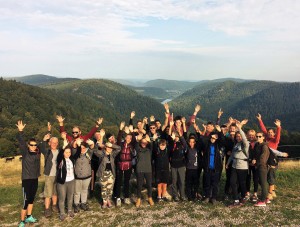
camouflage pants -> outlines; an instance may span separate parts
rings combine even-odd
[[[101,191],[102,199],[105,201],[111,198],[113,193],[113,188],[115,179],[113,175],[112,171],[104,171],[103,175],[100,179]]]

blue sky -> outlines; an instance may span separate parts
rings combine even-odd
[[[24,1],[14,0],[7,1],[0,0],[0,76],[22,76],[32,74],[43,74],[62,77],[97,78],[124,78],[153,79],[158,78],[182,80],[192,80],[213,79],[225,77],[234,77],[252,79],[262,79],[280,81],[299,81],[300,63],[300,1],[296,0],[249,0],[245,1],[239,0],[197,0],[183,1],[161,0],[157,1],[145,0],[126,1],[118,0],[28,0]]]

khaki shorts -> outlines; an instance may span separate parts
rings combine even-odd
[[[50,198],[54,195],[57,195],[56,185],[57,185],[56,181],[56,177],[54,176],[46,176],[45,174],[45,183],[44,194],[45,198]]]

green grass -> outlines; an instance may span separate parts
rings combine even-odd
[[[63,226],[154,226],[152,227],[166,226],[267,226],[299,225],[300,217],[300,187],[300,169],[292,169],[290,170],[280,170],[277,174],[278,196],[273,203],[265,208],[261,208],[253,207],[252,203],[248,203],[242,207],[231,209],[227,207],[223,201],[219,201],[217,205],[213,206],[209,204],[185,202],[177,203],[171,202],[160,204],[151,207],[143,200],[141,208],[137,209],[134,205],[126,206],[104,210],[100,209],[99,196],[94,197],[88,201],[91,207],[90,211],[78,213],[74,219],[68,219],[63,222]],[[22,202],[21,185],[6,187],[0,187],[0,226],[16,226],[19,220],[19,214]],[[43,200],[37,197],[34,206],[33,215],[39,219],[39,226],[62,226],[57,214],[48,219],[43,218]],[[43,183],[40,183],[37,195],[42,191]],[[223,191],[221,185],[220,190],[220,197]],[[98,187],[95,194],[99,194]]]

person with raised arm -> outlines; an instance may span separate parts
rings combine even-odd
[[[135,155],[135,145],[136,141],[134,132],[133,131],[133,127],[131,124],[129,127],[125,127],[125,123],[124,121],[120,123],[119,132],[117,138],[117,145],[121,147],[121,151],[117,157],[116,159],[117,163],[116,168],[116,182],[115,186],[116,206],[121,206],[121,188],[123,184],[123,187],[124,203],[128,205],[131,203],[130,198],[129,187],[129,183],[132,172],[132,161]],[[123,133],[125,133],[125,139],[123,142],[122,139]],[[124,178],[124,183],[123,181]]]
[[[34,200],[38,187],[38,178],[40,175],[40,162],[41,154],[39,150],[37,141],[33,138],[29,139],[28,143],[26,143],[23,137],[23,132],[26,125],[21,120],[16,123],[18,130],[17,138],[19,145],[20,151],[22,155],[22,180],[23,202],[23,206],[21,212],[21,220],[17,226],[22,227],[27,223],[36,223],[37,219],[32,216],[33,204]]]
[[[232,150],[232,152],[226,166],[227,169],[230,165],[232,165],[231,174],[231,179],[230,181],[233,194],[234,203],[229,207],[235,207],[239,206],[243,204],[247,201],[245,197],[246,195],[246,182],[248,171],[249,146],[246,136],[242,129],[242,125],[240,122],[236,121],[237,131],[235,135],[234,146]],[[241,198],[239,201],[238,194],[238,187],[240,188],[241,192]]]
[[[172,183],[172,194],[173,200],[177,202],[179,201],[178,192],[180,192],[180,196],[181,200],[185,201],[186,200],[185,189],[185,185],[186,163],[186,158],[185,158],[187,146],[186,142],[183,135],[183,131],[179,130],[180,131],[173,131],[172,133],[172,129],[174,125],[174,121],[172,120],[171,119],[170,124],[168,142],[171,149],[170,152],[170,163],[171,167]]]
[[[264,133],[268,147],[277,150],[279,142],[280,142],[281,128],[281,121],[277,119],[276,119],[274,123],[276,126],[276,131],[275,133],[274,129],[270,128],[267,130],[262,120],[262,116],[258,113],[257,117],[261,131]],[[276,197],[275,187],[276,179],[276,171],[278,168],[278,160],[276,156],[275,154],[272,160],[272,163],[269,163],[268,177],[269,189],[268,199],[271,200]],[[273,152],[269,154],[273,156]]]
[[[82,133],[79,127],[80,126],[73,126],[72,132],[72,136],[71,136],[67,134],[67,139],[69,143],[76,141],[77,139],[81,139],[81,140],[85,141],[93,137],[95,133],[99,127],[102,123],[103,122],[103,118],[99,118],[96,122],[96,124],[87,135],[82,135]],[[65,132],[64,123],[65,118],[62,117],[64,116],[58,115],[57,115],[56,119],[58,120],[60,128],[60,133]]]

